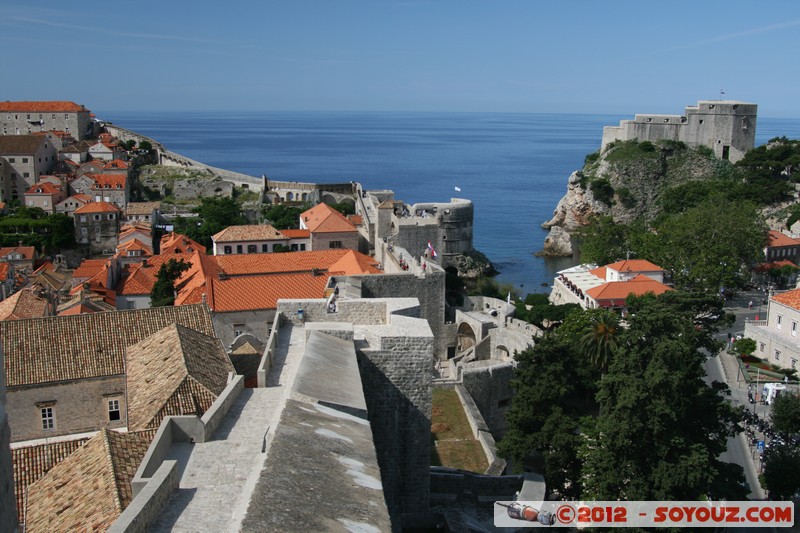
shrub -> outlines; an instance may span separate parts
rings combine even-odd
[[[600,178],[591,182],[590,189],[597,200],[604,203],[609,206],[613,205],[614,190],[608,179],[604,178]]]
[[[631,194],[630,190],[624,187],[619,187],[616,191],[617,196],[622,204],[624,206],[629,208],[635,206],[636,202],[635,198]]]
[[[648,141],[644,141],[639,144],[639,149],[644,152],[653,152],[655,151],[655,147],[652,142]]]
[[[597,162],[600,157],[600,151],[597,151],[587,155],[585,158],[584,165],[587,166]]]

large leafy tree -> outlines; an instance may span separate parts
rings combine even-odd
[[[299,207],[283,204],[276,204],[268,206],[264,210],[264,217],[268,220],[271,225],[277,229],[295,229],[299,228],[299,218],[301,213],[308,209],[308,205]]]
[[[791,445],[781,445],[770,449],[765,453],[764,462],[764,478],[766,486],[770,493],[770,498],[774,500],[787,500],[793,497],[800,489],[800,449]]]
[[[198,214],[197,219],[187,219],[175,220],[176,231],[183,233],[210,249],[212,244],[211,237],[228,226],[247,224],[247,220],[242,214],[240,206],[233,198],[221,197],[203,197],[199,206],[193,210]]]
[[[155,282],[150,294],[151,304],[152,307],[172,306],[175,300],[175,284],[182,274],[182,273],[190,268],[189,264],[181,260],[171,259],[162,264],[157,274]]]
[[[740,472],[717,460],[726,447],[726,439],[738,430],[738,414],[719,393],[727,390],[727,386],[719,383],[709,386],[705,383],[703,365],[705,355],[701,348],[714,345],[713,334],[716,330],[712,318],[704,329],[698,322],[714,315],[713,309],[697,310],[698,305],[689,305],[689,297],[658,298],[650,296],[631,301],[635,312],[628,316],[629,327],[620,334],[616,351],[607,373],[600,382],[598,396],[602,415],[585,427],[586,440],[582,444],[584,497],[599,500],[697,500],[712,495],[729,497],[724,487],[738,486],[743,479]]]
[[[761,260],[768,233],[768,229],[755,205],[745,201],[730,201],[720,195],[710,197],[697,206],[674,215],[664,215],[657,220],[649,237],[640,239],[639,244],[632,244],[640,257],[645,257],[669,271],[676,286],[690,290],[716,292],[722,287],[738,287],[749,280],[748,269],[752,264]]]
[[[800,433],[800,396],[792,394],[782,394],[777,397],[773,403],[771,418],[775,429],[782,433]]]

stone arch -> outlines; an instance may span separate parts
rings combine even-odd
[[[509,349],[506,346],[502,345],[497,345],[495,349],[495,358],[499,359],[508,358],[511,356]]]
[[[476,335],[472,327],[467,322],[462,322],[458,325],[457,334],[459,351],[463,351],[476,345],[477,339]]]
[[[338,203],[336,198],[333,195],[329,194],[324,194],[321,199],[322,203],[324,203],[329,204],[329,205]]]
[[[308,193],[302,193],[302,194],[301,198],[303,202],[306,202],[308,199]]]
[[[289,202],[290,202],[294,200],[294,193],[290,192],[287,192],[286,195],[286,201]]]

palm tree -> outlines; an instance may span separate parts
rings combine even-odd
[[[600,369],[604,375],[607,370],[617,346],[617,335],[620,327],[618,317],[615,312],[605,310],[592,317],[589,326],[584,334],[581,338],[581,346],[591,362]]]

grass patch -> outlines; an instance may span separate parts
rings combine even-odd
[[[440,389],[433,389],[431,437],[432,441],[431,464],[435,466],[442,466],[482,473],[489,467],[479,441],[473,438],[469,424],[457,394],[454,390]]]

